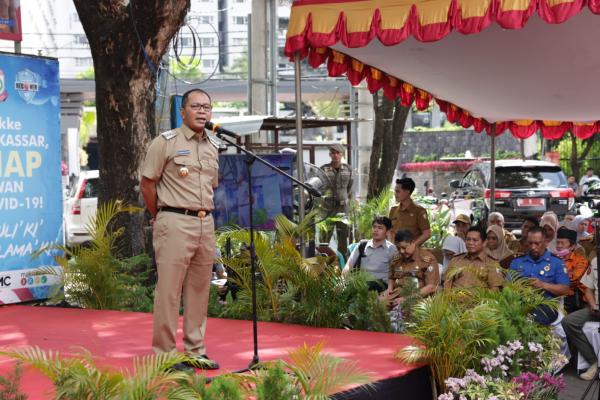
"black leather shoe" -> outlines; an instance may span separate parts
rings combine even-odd
[[[190,366],[185,362],[175,363],[172,367],[170,367],[168,371],[171,372],[177,372],[194,373],[194,368]]]
[[[208,370],[215,370],[220,368],[218,363],[210,358],[205,354],[204,355],[194,356],[189,356],[190,360],[183,363],[187,366],[192,368],[196,368]]]

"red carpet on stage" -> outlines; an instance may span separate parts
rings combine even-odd
[[[75,352],[77,347],[83,347],[91,352],[99,364],[123,368],[131,368],[133,357],[151,354],[152,314],[142,313],[104,311],[11,305],[0,308],[0,346],[36,345],[46,350],[55,350],[64,355]],[[372,373],[374,381],[387,382],[410,375],[415,370],[427,370],[404,364],[393,358],[393,354],[402,347],[411,343],[411,339],[403,335],[335,329],[314,328],[297,325],[259,322],[258,327],[259,356],[261,361],[286,357],[288,351],[305,343],[309,344],[324,343],[324,351],[333,355],[356,361],[362,370]],[[206,341],[209,356],[220,363],[221,370],[211,371],[208,375],[222,374],[247,367],[253,356],[252,322],[246,321],[210,318],[208,323]],[[27,368],[21,383],[30,400],[51,398],[51,382],[38,373]],[[0,357],[0,374],[4,375],[13,368],[14,361]],[[178,348],[181,352],[181,319],[178,335]]]

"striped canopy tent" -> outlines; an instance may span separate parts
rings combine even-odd
[[[491,211],[495,209],[495,136],[508,131],[521,140],[539,132],[547,139],[559,139],[567,132],[572,132],[581,139],[588,139],[600,131],[600,107],[597,98],[600,93],[600,16],[600,0],[296,0],[292,7],[284,53],[296,61],[296,87],[299,96],[299,60],[306,57],[313,68],[325,63],[330,76],[345,75],[354,86],[365,79],[371,93],[381,89],[389,99],[399,98],[405,107],[414,103],[419,110],[427,109],[434,98],[450,122],[491,135]],[[297,122],[298,144],[301,151],[301,122]],[[298,110],[301,100],[296,98]]]
[[[415,104],[418,109],[426,109],[434,98],[450,120],[466,128],[472,126],[476,132],[486,131],[500,134],[508,130],[519,139],[527,138],[539,130],[546,139],[560,139],[567,131],[587,140],[600,130],[600,44],[600,0],[422,0],[298,0],[293,3],[288,29],[285,52],[290,57],[307,58],[313,68],[325,63],[331,76],[345,75],[354,86],[365,79],[371,93],[382,88],[387,98],[400,98],[403,105]]]

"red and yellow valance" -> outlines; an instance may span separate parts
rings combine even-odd
[[[467,127],[473,126],[478,133],[491,126],[485,116],[477,117],[459,106],[447,96],[442,100],[435,95],[400,79],[393,73],[398,69],[386,68],[385,64],[369,65],[345,53],[344,46],[349,54],[351,49],[366,47],[375,39],[387,47],[381,46],[381,57],[385,60],[386,53],[410,37],[422,42],[432,42],[442,39],[454,31],[466,35],[479,33],[496,23],[501,28],[513,30],[523,28],[534,14],[548,24],[561,24],[586,8],[594,14],[600,14],[600,0],[587,1],[579,0],[372,0],[347,1],[299,0],[293,4],[288,30],[285,52],[291,59],[298,50],[302,57],[308,57],[309,64],[313,67],[326,63],[330,77],[345,75],[354,86],[366,79],[369,90],[373,92],[382,89],[388,98],[400,98],[404,105],[410,105],[414,101],[418,109],[426,109],[434,97],[451,122]],[[547,139],[556,139],[570,131],[585,140],[600,130],[600,123],[595,119],[588,122],[570,122],[520,119],[506,122],[498,122],[496,131],[500,133],[507,129],[515,136],[521,138],[529,137],[539,129]],[[498,55],[509,59],[511,55]],[[491,97],[497,93],[488,93]]]

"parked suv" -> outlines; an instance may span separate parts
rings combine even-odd
[[[95,215],[97,207],[97,199],[99,188],[99,170],[81,171],[75,183],[70,190],[65,209],[65,221],[66,243],[68,245],[78,244],[91,240],[86,228],[93,216]]]
[[[496,210],[504,215],[506,229],[518,229],[522,224],[523,219],[528,216],[540,216],[547,211],[553,211],[561,218],[574,207],[575,199],[575,193],[568,187],[566,178],[560,167],[553,163],[540,161],[506,160],[498,160],[495,167],[495,178],[496,182],[495,199]],[[450,206],[454,208],[454,214],[465,213],[472,216],[474,222],[482,222],[485,227],[490,208],[490,162],[481,162],[473,165],[465,174],[461,180],[452,180],[449,185],[457,190],[450,195]]]

